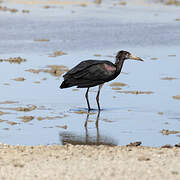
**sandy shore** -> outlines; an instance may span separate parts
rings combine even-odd
[[[41,179],[76,179],[80,180],[89,179],[139,179],[147,180],[145,179],[172,179],[170,180],[180,179],[180,148],[162,148],[140,147],[119,147],[97,146],[81,146],[77,145],[75,146],[71,145],[59,146],[55,145],[51,146],[18,146],[0,145],[0,179]]]

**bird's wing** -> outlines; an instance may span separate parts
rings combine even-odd
[[[116,68],[114,64],[108,61],[89,60],[85,61],[84,61],[79,64],[72,69],[63,76],[66,83],[69,84],[69,88],[71,86],[76,86],[80,88],[88,87],[92,87],[97,85],[102,84],[105,82],[107,82],[115,78],[116,76],[115,77]]]
[[[73,76],[74,80],[76,80],[76,84],[78,88],[91,87],[102,84],[111,80],[115,78],[117,76],[115,75],[116,69],[114,65],[114,67],[104,63],[99,63],[101,64],[96,64],[91,66],[84,70],[78,73]],[[78,77],[78,78],[75,77],[79,76]]]
[[[93,65],[86,69],[86,71],[81,78],[93,81],[101,80],[105,82],[109,80],[114,75],[116,68],[114,67],[112,67],[106,64],[102,63],[103,64],[99,64]],[[110,69],[111,68],[113,69]]]
[[[75,74],[79,74],[78,73],[83,71],[89,67],[96,64],[100,63],[102,61],[94,60],[86,60],[81,62],[69,71],[63,76],[64,78],[64,79],[74,76]]]

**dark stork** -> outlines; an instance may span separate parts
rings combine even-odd
[[[76,66],[70,70],[63,76],[64,80],[60,86],[60,88],[68,88],[73,86],[77,86],[77,88],[87,88],[86,94],[85,95],[87,102],[88,107],[88,111],[90,111],[91,110],[89,102],[88,97],[89,88],[92,87],[99,85],[99,86],[96,98],[99,112],[100,110],[99,97],[100,91],[104,83],[110,81],[114,79],[120,74],[123,64],[126,59],[130,59],[134,60],[143,61],[141,58],[137,57],[126,51],[121,50],[117,53],[116,57],[115,64],[109,61],[103,60],[86,60],[81,62]]]

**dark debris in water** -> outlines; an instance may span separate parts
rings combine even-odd
[[[7,86],[11,85],[8,83],[3,83],[3,85]]]
[[[19,81],[23,81],[27,80],[23,77],[20,77],[16,78],[12,79],[12,80]]]
[[[32,83],[39,84],[40,84],[40,81],[35,81]]]
[[[50,120],[57,119],[61,119],[67,116],[68,115],[64,115],[62,116],[52,116],[40,117],[42,116],[37,117],[37,120],[41,121],[42,120]]]
[[[167,0],[165,4],[167,5],[171,5],[180,6],[180,2],[177,0],[168,0],[168,2]]]
[[[0,104],[11,104],[18,103],[18,101],[4,101],[0,102]]]
[[[31,107],[18,107],[14,109],[17,111],[22,111],[26,112],[35,110],[37,107],[34,105],[29,106]]]
[[[136,141],[138,142],[133,142],[129,144],[125,145],[127,146],[130,147],[136,147],[141,145],[143,143],[140,141]]]
[[[97,114],[93,112],[89,112],[82,110],[78,110],[80,111],[75,111],[72,113],[81,114],[90,114],[88,115]]]
[[[114,88],[115,87],[122,87],[127,86],[127,84],[119,82],[113,82],[109,85]]]
[[[3,115],[5,113],[1,111],[0,110],[0,115]]]
[[[8,12],[7,11],[14,13],[18,12],[18,9],[12,8],[7,8],[5,5],[4,7],[0,6],[0,11]]]
[[[180,149],[180,142],[179,144],[175,144],[175,147],[179,147]]]
[[[158,112],[159,115],[163,115],[165,113],[161,112]]]
[[[102,56],[99,54],[94,54],[94,56],[98,57]]]
[[[118,4],[121,5],[125,6],[127,3],[126,1],[122,1]]]
[[[49,42],[51,40],[47,39],[34,39],[34,41],[39,42]]]
[[[151,60],[158,60],[158,58],[151,58]]]
[[[52,54],[48,56],[51,57],[55,57],[65,55],[66,55],[68,54],[62,51],[56,51]]]
[[[61,126],[60,125],[56,125],[56,127],[64,129],[67,129],[67,125]]]
[[[48,5],[45,5],[43,8],[47,9],[52,8]]]
[[[9,8],[5,6],[3,7],[4,6],[0,6],[0,11],[6,12],[17,13],[18,11],[18,9],[13,8]],[[23,9],[22,12],[23,13],[28,13],[31,11]],[[0,4],[1,2],[1,0],[0,0]]]
[[[112,87],[112,90],[121,90],[123,88],[117,87]]]
[[[21,111],[28,112],[36,109],[37,107],[34,105],[32,105],[28,107],[16,107],[14,108],[12,107],[13,108],[7,107],[8,108],[4,107],[0,107],[0,109],[9,110]]]
[[[11,56],[10,58],[4,59],[0,59],[0,62],[8,62],[12,64],[13,63],[22,64],[20,63],[25,62],[28,61],[24,58],[18,57],[14,57],[12,58]]]
[[[178,78],[172,77],[165,77],[161,78],[161,80],[176,80]]]
[[[3,122],[7,121],[6,120],[0,119],[0,123]]]
[[[22,13],[30,13],[30,10],[26,10],[24,9],[23,8]]]
[[[135,95],[142,94],[153,94],[153,92],[151,91],[140,91],[136,90],[138,91],[117,91],[118,93],[131,94],[137,94]]]
[[[180,131],[170,130],[162,129],[164,130],[159,131],[164,135],[175,134],[180,133]]]
[[[87,5],[87,3],[81,3],[80,6],[82,7],[86,7]]]
[[[106,118],[103,118],[104,123],[105,122],[112,123],[113,121]]]
[[[17,125],[19,123],[11,121],[7,121],[8,124],[12,126]]]
[[[18,118],[22,119],[22,122],[26,122],[25,123],[30,121],[34,119],[34,117],[32,116],[22,116]]]
[[[171,144],[167,144],[163,146],[160,147],[163,148],[172,148],[174,147],[170,145]],[[180,143],[176,144],[173,146],[175,147],[180,148]]]
[[[180,100],[180,95],[175,95],[177,96],[173,96],[173,99]]]
[[[47,69],[28,69],[24,71],[26,71],[37,74],[41,72],[48,73],[54,76],[60,77],[58,76],[60,76],[64,73],[68,71],[68,68],[66,66],[62,65],[49,65],[45,68],[49,68]]]
[[[170,144],[166,144],[162,146],[160,147],[162,148],[173,148]]]
[[[47,67],[51,69],[48,71],[48,72],[53,75],[57,76],[61,76],[63,73],[68,71],[68,68],[66,66],[60,65],[50,65]]]
[[[9,114],[11,113],[0,111],[0,116],[5,114]]]

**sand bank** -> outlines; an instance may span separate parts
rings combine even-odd
[[[140,147],[124,147],[94,146],[67,145],[63,146],[18,146],[0,145],[0,179],[16,179],[20,180],[31,179],[74,179],[82,180],[87,179],[137,179],[157,179],[155,180],[164,179],[180,179],[180,148],[162,148]]]

